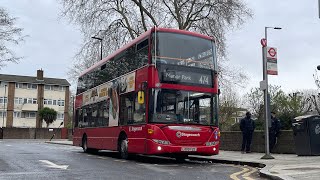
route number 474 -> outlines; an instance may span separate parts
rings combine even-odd
[[[203,84],[209,84],[209,80],[208,76],[201,76],[199,80],[200,83]]]

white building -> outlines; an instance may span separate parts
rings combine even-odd
[[[37,77],[0,74],[0,121],[1,127],[19,127],[23,128],[36,127],[40,127],[40,119],[37,112],[44,107],[49,107],[55,109],[58,113],[57,119],[48,127],[58,127],[62,121],[66,125],[68,120],[69,92],[69,83],[66,79],[48,78],[43,78],[43,70],[37,70]],[[46,127],[46,124],[43,120],[42,127]]]

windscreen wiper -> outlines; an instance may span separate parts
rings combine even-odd
[[[170,125],[179,124],[185,124],[183,122],[175,121],[176,122],[169,123],[162,126],[159,128],[161,129]]]

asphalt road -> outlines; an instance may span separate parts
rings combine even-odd
[[[174,179],[184,180],[191,179],[211,179],[221,180],[228,179],[245,179],[249,180],[256,179],[263,179],[258,174],[255,168],[241,166],[213,163],[209,160],[199,160],[191,159],[181,163],[177,163],[174,159],[135,155],[128,160],[123,160],[118,158],[118,154],[114,152],[103,151],[96,154],[89,154],[83,153],[81,148],[77,147],[62,145],[48,144],[43,141],[35,140],[0,140],[0,180],[13,179],[30,179],[34,180],[39,179],[105,179],[125,180],[144,179],[148,180],[153,179],[161,179],[165,180]]]

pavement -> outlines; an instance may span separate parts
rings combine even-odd
[[[238,151],[223,151],[221,149],[219,155],[211,156],[193,156],[197,158],[202,158],[209,159],[215,162],[224,163],[244,165],[254,166],[259,168],[260,175],[270,179],[294,180],[292,179],[301,180],[311,180],[320,179],[320,156],[298,156],[294,154],[271,154],[275,159],[260,159],[265,153],[256,153],[242,154]],[[64,140],[55,140],[53,141],[45,141],[48,143],[66,145],[72,145],[72,141]]]

